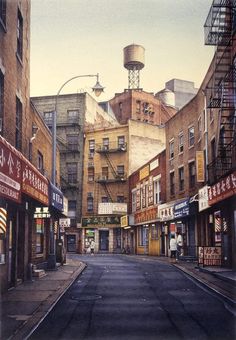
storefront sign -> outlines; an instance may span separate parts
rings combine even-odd
[[[207,247],[203,246],[205,247],[199,247],[198,254],[198,263],[203,265],[204,266],[221,266],[222,261],[221,260],[221,247],[217,246],[213,247]]]
[[[22,160],[22,192],[37,200],[47,206],[49,205],[48,184],[48,180],[30,163],[27,159],[23,159],[25,160]]]
[[[134,223],[136,224],[140,223],[145,222],[155,221],[157,218],[157,207],[152,207],[154,208],[147,209],[143,211],[139,212],[136,212],[134,216]]]
[[[14,201],[20,204],[21,200],[21,192],[22,170],[22,166],[21,162],[20,153],[11,146],[5,139],[0,136],[0,195],[6,198]]]
[[[127,227],[128,225],[128,215],[124,215],[126,216],[122,216],[121,219],[121,227]]]
[[[209,205],[212,205],[223,200],[236,194],[236,171],[221,180],[214,185],[208,188],[208,195]]]
[[[104,203],[99,203],[98,209],[98,213],[99,215],[118,214],[122,214],[127,213],[127,203],[117,203],[108,202]]]
[[[204,182],[205,180],[205,169],[204,156],[204,152],[202,151],[196,151],[196,162],[197,178],[197,182]]]
[[[120,227],[120,217],[116,216],[95,216],[97,217],[86,218],[82,218],[82,227],[87,227],[85,226],[93,225],[99,227],[100,225],[100,227],[108,225],[119,225]]]
[[[62,213],[64,216],[68,216],[68,200],[64,195],[63,198],[63,209]]]
[[[158,167],[159,165],[159,159],[158,158],[156,159],[150,163],[150,171],[151,171]]]
[[[48,207],[36,207],[34,215],[34,218],[49,218],[51,217]]]
[[[174,218],[177,218],[187,216],[189,215],[189,199],[186,199],[174,205]]]
[[[169,204],[167,203],[158,206],[158,219],[161,221],[166,221],[174,219],[174,205],[173,203]]]
[[[63,195],[61,191],[54,185],[50,182],[49,182],[50,200],[49,204],[56,209],[62,212],[63,210]]]
[[[199,201],[198,199],[199,212],[204,210],[208,208],[209,208],[208,199],[208,186],[204,186],[203,188],[199,189],[199,195],[198,193]]]
[[[149,165],[146,166],[139,171],[139,180],[141,180],[145,178],[149,175]]]
[[[64,229],[65,228],[69,228],[70,226],[70,218],[61,218],[60,217],[59,222],[60,227]]]

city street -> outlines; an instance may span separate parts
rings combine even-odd
[[[78,259],[87,263],[87,267],[65,294],[48,316],[31,336],[30,339],[146,339],[225,339],[234,339],[235,333],[235,319],[220,300],[202,288],[173,266],[165,262],[157,261],[150,258],[144,260],[140,257],[115,255],[78,256]]]

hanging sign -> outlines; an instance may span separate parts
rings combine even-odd
[[[202,151],[196,151],[196,161],[197,177],[197,182],[204,182],[205,180],[205,169],[204,156],[204,152]]]
[[[236,171],[222,179],[214,185],[208,188],[208,197],[209,205],[212,205],[225,199],[236,194]]]
[[[21,190],[22,170],[22,166],[20,157],[20,153],[7,142],[4,138],[0,136],[0,196],[1,196],[19,203],[21,202]]]

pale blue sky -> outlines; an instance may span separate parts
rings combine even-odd
[[[72,76],[100,73],[100,82],[105,88],[105,93],[98,100],[106,100],[112,98],[116,92],[122,92],[128,85],[128,72],[123,66],[123,47],[133,43],[142,45],[145,49],[145,66],[140,73],[140,85],[145,91],[156,92],[164,88],[165,82],[173,78],[177,78],[194,81],[196,87],[199,87],[208,68],[214,52],[213,47],[204,45],[204,25],[212,0],[54,0],[31,0],[31,96],[56,94],[61,85]],[[73,93],[84,89],[89,92],[95,82],[95,78],[82,78],[73,81],[64,88],[63,93]]]

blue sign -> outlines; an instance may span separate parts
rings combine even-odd
[[[190,215],[189,214],[189,199],[190,198],[186,199],[182,201],[181,201],[174,205],[174,218],[180,218],[186,216]]]
[[[49,187],[50,191],[50,200],[49,204],[55,208],[56,209],[62,212],[63,210],[63,195],[61,191],[54,185],[50,182],[48,183],[50,183]]]

